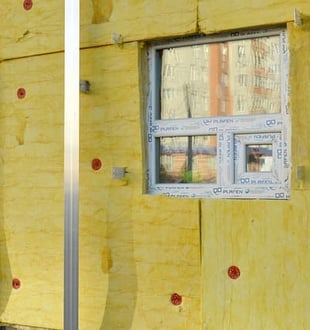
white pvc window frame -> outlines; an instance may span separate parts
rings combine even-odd
[[[288,84],[289,53],[288,49],[287,32],[285,28],[271,28],[258,30],[240,31],[210,36],[201,36],[153,43],[148,51],[150,79],[150,91],[148,99],[147,116],[147,168],[146,172],[147,190],[148,194],[159,194],[174,197],[197,198],[259,199],[289,199],[290,195],[290,118],[288,106],[289,89]],[[281,96],[281,112],[273,114],[245,115],[221,117],[214,117],[160,120],[159,115],[159,89],[161,70],[160,50],[169,48],[235,40],[242,40],[270,36],[280,36]],[[217,135],[217,180],[216,184],[182,183],[159,183],[157,178],[159,169],[159,154],[156,139],[162,137],[208,135]],[[262,172],[256,173],[249,173],[244,170],[244,150],[247,143],[269,144],[273,145],[274,165],[275,170],[268,174]]]

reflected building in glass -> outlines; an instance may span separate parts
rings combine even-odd
[[[280,59],[279,36],[266,37],[206,44],[166,49],[162,51],[160,120],[169,120],[210,117],[280,113],[281,109],[280,99]],[[158,182],[163,183],[191,182],[196,183],[217,183],[217,135],[205,135],[203,136],[191,136],[163,137],[158,139],[160,153],[159,176]]]

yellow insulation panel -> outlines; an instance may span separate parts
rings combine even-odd
[[[309,86],[309,4],[303,1],[264,1],[245,5],[243,1],[180,1],[177,6],[171,1],[93,1],[81,3],[81,73],[81,78],[90,81],[90,94],[81,94],[80,158],[80,329],[161,329],[215,329],[310,329],[308,288],[309,284],[309,218],[308,214],[310,177],[309,162],[309,124],[307,91]],[[143,195],[144,162],[143,134],[146,82],[138,40],[190,34],[200,30],[207,33],[224,30],[276,24],[292,21],[294,6],[301,11],[304,25],[299,27],[289,23],[290,73],[290,110],[292,117],[292,198],[288,201],[224,201],[180,199]],[[5,18],[0,23],[0,59],[13,59],[0,62],[0,198],[0,322],[58,329],[63,327],[63,81],[63,1],[47,2],[35,1],[31,10],[25,11],[21,2],[1,2],[0,8]],[[112,179],[112,167],[126,167],[128,172],[123,180]],[[239,267],[242,275],[234,281],[228,277],[227,270],[232,264]],[[173,306],[169,298],[174,292],[183,296],[183,305]],[[112,33],[121,35],[125,44],[110,45]],[[101,159],[102,167],[95,172],[91,165],[93,159]],[[12,288],[12,278],[19,278],[22,286],[17,290]],[[17,95],[18,88],[25,88],[25,97],[20,99]],[[296,174],[301,169],[303,175],[297,179]]]
[[[309,202],[308,198],[297,192],[289,202],[245,201],[204,202],[202,207],[203,217],[203,278],[204,326],[209,329],[306,329],[310,326],[310,319],[307,311],[310,303],[308,296],[309,278],[309,265],[310,259],[308,246],[309,230],[309,220],[306,213]],[[233,265],[239,267],[241,276],[237,279],[231,279],[228,275],[228,268]]]
[[[292,23],[288,25],[290,56],[290,110],[292,117],[292,193],[290,201],[216,201],[206,200],[202,201],[202,241],[203,261],[202,265],[203,317],[203,329],[249,329],[253,330],[268,329],[308,329],[310,325],[308,310],[310,305],[308,290],[309,285],[310,257],[308,244],[310,223],[308,214],[309,202],[309,125],[307,92],[309,85],[309,73],[310,61],[306,55],[310,50],[310,34],[306,21],[304,27],[297,27]],[[228,275],[229,266],[237,266],[240,270],[240,277],[232,280]],[[301,179],[296,177],[299,165],[304,169]]]
[[[246,2],[239,0],[230,1],[224,0],[211,1],[205,0],[198,0],[199,16],[199,26],[201,31],[205,33],[212,33],[243,28],[284,24],[294,21],[294,12],[295,8],[300,12],[307,15],[310,15],[310,2],[301,0],[297,1],[284,0],[266,0]]]
[[[121,46],[110,46],[81,51],[81,77],[90,82],[90,94],[81,94],[80,215],[81,222],[80,227],[80,309],[81,329],[170,329],[174,327],[186,330],[193,324],[198,329],[201,323],[200,300],[200,268],[198,202],[189,200],[185,201],[142,195],[142,181],[143,177],[139,93],[140,89],[139,66],[140,47],[136,42]],[[112,179],[112,167],[126,167],[128,172],[123,179]],[[185,298],[183,307],[172,306],[170,297],[176,291]],[[91,163],[94,158],[100,159],[103,166],[97,171],[92,170]]]
[[[187,34],[196,32],[197,16],[197,1],[179,0],[177,6],[173,1],[163,0],[158,1],[146,0],[89,0],[81,2],[81,48],[112,43],[112,35],[121,34],[124,42]],[[25,56],[62,51],[64,47],[64,0],[55,0],[53,1],[32,1],[32,6],[26,11],[23,5],[24,1],[4,1],[0,3],[0,11],[3,18],[0,22],[0,60]]]
[[[143,174],[141,146],[139,55],[141,50],[137,43],[129,43],[122,47],[112,46],[89,49],[81,51],[81,78],[90,81],[90,94],[81,94],[80,170],[80,329],[103,329],[148,328],[169,329],[174,326],[186,330],[190,325],[201,326],[200,293],[200,261],[198,201],[186,201],[147,196],[142,195]],[[63,328],[63,154],[63,54],[52,54],[2,62],[0,66],[1,84],[1,162],[2,203],[0,228],[1,240],[0,322],[6,323],[59,329]],[[126,179],[119,180],[112,179],[112,169],[115,165],[127,167]],[[183,296],[183,306],[173,306],[169,298],[175,291]],[[103,166],[97,171],[93,170],[91,165],[94,158],[100,159]],[[12,289],[12,278],[17,278],[22,282],[19,289]],[[17,93],[20,87],[25,89],[25,97],[20,99]]]
[[[310,122],[309,113],[309,105],[308,92],[310,88],[310,60],[308,55],[310,51],[310,16],[304,18],[304,25],[299,27],[292,24],[289,25],[290,68],[290,106],[292,118],[292,154],[293,166],[292,168],[293,188],[299,190],[305,194],[308,193],[310,186],[310,160],[309,156],[310,152],[309,133]],[[300,178],[297,177],[297,173],[300,168]]]
[[[1,1],[0,6],[1,19],[0,22],[0,60],[44,53],[48,53],[63,50],[64,46],[64,1],[60,0],[48,1],[30,1],[33,3],[30,9],[24,10],[24,1],[20,0],[18,1]]]
[[[0,93],[1,97],[0,108],[1,196],[0,223],[1,242],[0,292],[0,321],[7,323],[58,328],[62,327],[63,309],[63,180],[63,55],[47,55],[43,57],[33,57],[0,63]],[[20,279],[21,285],[19,289],[12,289],[12,278]],[[24,94],[17,93],[22,87]]]
[[[112,0],[89,0],[81,3],[81,10],[83,14],[81,22],[81,43],[82,47],[91,45],[111,43],[111,38],[113,34],[120,34],[125,42],[136,40],[144,40],[170,36],[176,36],[193,33],[197,32],[197,1],[180,0],[177,2],[166,0],[160,0],[156,1],[150,0],[122,0],[118,1]]]

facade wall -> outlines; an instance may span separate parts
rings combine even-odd
[[[310,261],[308,244],[309,232],[310,166],[309,119],[307,113],[310,66],[310,27],[308,18],[303,16],[304,25],[300,27],[293,24],[293,10],[296,6],[303,14],[310,14],[310,4],[304,1],[264,0],[246,5],[241,1],[180,0],[177,5],[169,0],[93,0],[81,2],[81,79],[90,80],[91,92],[80,97],[80,329],[237,329],[308,329],[310,325],[308,292]],[[209,33],[276,24],[287,24],[290,50],[290,108],[292,119],[292,192],[290,201],[262,201],[196,200],[144,195],[144,120],[147,80],[145,60],[146,41],[160,38],[187,35],[199,32]],[[0,145],[0,323],[56,329],[63,328],[63,150],[63,37],[64,3],[59,0],[50,2],[36,0],[30,10],[24,10],[22,2],[2,1],[0,5]],[[129,172],[123,180],[112,179],[113,166],[126,166]],[[237,264],[242,275],[235,281],[227,277],[227,267]],[[183,296],[183,303],[179,306],[172,305],[169,298],[174,291]],[[111,44],[112,33],[122,34],[124,43],[120,46]],[[102,168],[95,172],[90,165],[96,157],[102,161]],[[304,166],[304,176],[301,181],[296,178],[296,166]],[[14,277],[20,279],[22,287],[13,290],[11,282]],[[23,98],[17,92],[21,87],[26,91]]]

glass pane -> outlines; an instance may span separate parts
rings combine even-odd
[[[273,162],[272,145],[273,144],[266,144],[252,145],[246,145],[247,172],[268,172],[272,171]]]
[[[160,156],[159,160],[160,164],[159,183],[215,183],[217,174],[217,149],[216,145],[217,143],[216,136],[210,136],[166,137],[159,138]]]
[[[163,50],[162,55],[161,82],[161,119],[192,118],[214,116],[244,115],[280,112],[280,36],[258,38],[175,48]]]

